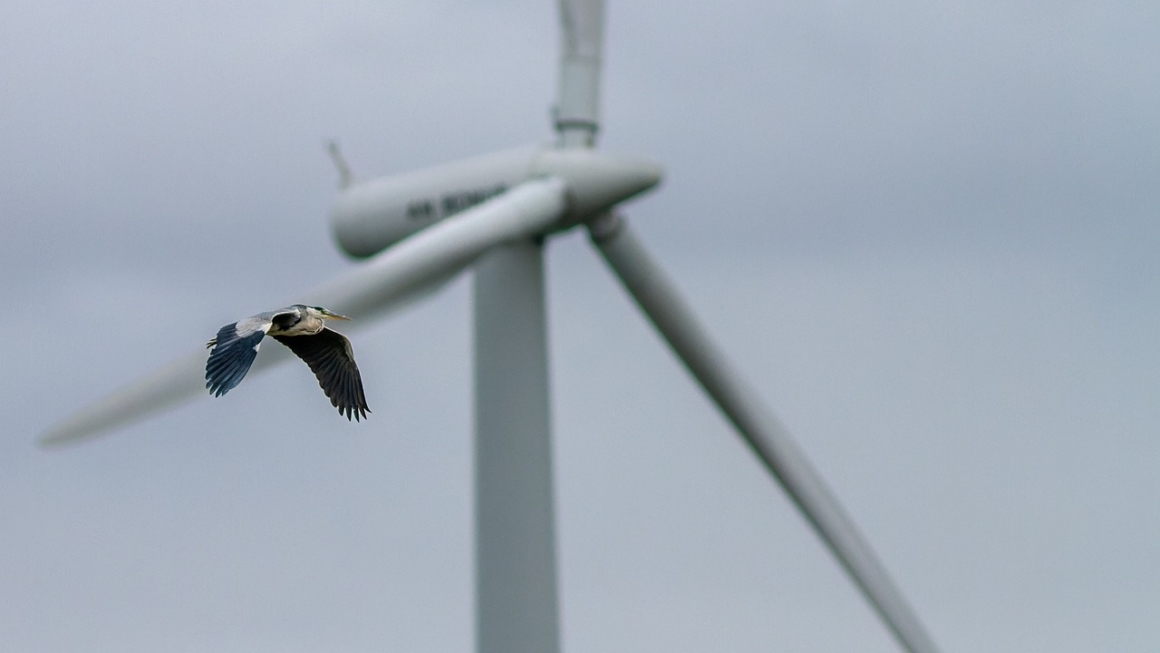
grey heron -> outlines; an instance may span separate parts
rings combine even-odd
[[[238,385],[252,366],[264,335],[270,335],[289,348],[311,368],[324,392],[341,414],[356,421],[366,417],[369,412],[360,375],[349,340],[341,334],[324,326],[327,319],[347,320],[351,319],[321,307],[296,304],[282,309],[261,313],[221,327],[216,337],[207,342],[207,348],[213,347],[206,364],[206,387],[211,394],[220,397]]]

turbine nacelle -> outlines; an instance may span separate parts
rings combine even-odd
[[[659,164],[640,157],[605,153],[579,148],[525,147],[502,151],[417,171],[351,185],[340,192],[331,215],[333,232],[340,247],[353,257],[369,257],[430,225],[501,194],[531,178],[559,177],[567,185],[567,207],[561,219],[545,232],[562,230],[588,220],[618,204],[655,186],[664,174]]]

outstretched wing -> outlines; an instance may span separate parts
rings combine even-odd
[[[264,313],[222,327],[215,338],[208,343],[206,347],[213,347],[206,365],[206,387],[214,396],[221,396],[238,385],[248,371],[256,357],[261,341],[271,327],[274,314]]]
[[[306,362],[317,378],[320,386],[340,413],[357,421],[366,417],[369,410],[367,405],[360,373],[354,359],[349,339],[337,332],[325,328],[317,334],[308,336],[272,336]]]

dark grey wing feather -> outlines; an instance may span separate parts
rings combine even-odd
[[[322,389],[340,413],[357,421],[366,417],[369,410],[367,405],[360,373],[354,358],[349,341],[345,336],[329,329],[324,329],[317,334],[309,336],[272,336],[288,347],[307,364],[314,373]]]
[[[250,368],[256,357],[260,343],[270,326],[270,320],[264,316],[255,316],[221,328],[216,337],[207,345],[213,347],[206,364],[206,387],[211,394],[220,397],[238,385]]]

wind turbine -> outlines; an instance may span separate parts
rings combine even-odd
[[[597,152],[604,0],[560,0],[561,44],[558,96],[554,111],[556,145],[519,148],[365,183],[350,183],[349,171],[337,156],[343,183],[332,216],[336,239],[349,254],[369,259],[348,273],[293,300],[314,303],[360,319],[397,308],[433,290],[468,267],[474,267],[476,646],[480,653],[558,652],[559,639],[542,242],[556,233],[584,224],[604,259],[650,321],[795,504],[904,648],[915,653],[934,653],[934,643],[852,522],[788,433],[735,372],[615,207],[660,182],[662,168],[645,158]],[[199,351],[79,412],[44,434],[42,444],[60,445],[103,433],[204,393],[205,351]],[[266,348],[252,370],[257,371],[289,357],[281,348]]]

